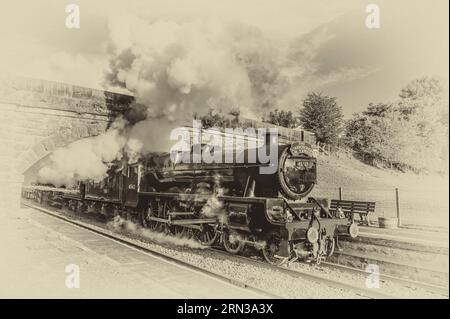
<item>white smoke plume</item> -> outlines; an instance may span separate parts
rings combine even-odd
[[[342,69],[326,74],[317,74],[318,64],[315,59],[321,46],[334,37],[331,31],[324,28],[307,36],[297,38],[277,37],[268,34],[255,27],[235,22],[226,22],[218,20],[183,20],[179,21],[166,19],[147,20],[134,16],[123,16],[110,19],[110,69],[105,79],[108,86],[118,86],[131,92],[135,95],[137,102],[146,106],[146,119],[130,129],[129,138],[134,142],[129,146],[134,152],[143,153],[156,150],[159,145],[167,147],[169,131],[175,126],[189,122],[194,114],[204,114],[211,109],[223,114],[238,110],[242,116],[260,120],[262,116],[277,107],[297,109],[302,97],[309,91],[318,87],[366,76],[372,70]]]
[[[190,122],[194,114],[203,114],[212,108],[219,112],[226,113],[233,109],[240,109],[242,115],[253,117],[261,111],[255,109],[254,105],[269,104],[267,100],[272,98],[275,88],[270,89],[271,83],[276,81],[277,69],[272,46],[267,44],[268,40],[259,30],[241,25],[226,25],[217,21],[203,20],[180,22],[165,20],[149,21],[130,16],[125,16],[110,20],[111,42],[110,72],[107,76],[107,84],[123,87],[134,94],[138,103],[146,106],[145,120],[134,124],[128,132],[127,150],[133,154],[143,154],[153,151],[167,151],[171,144],[169,140],[170,131],[175,127]]]
[[[38,173],[38,182],[44,184],[48,183],[58,187],[60,186],[73,187],[77,181],[89,179],[100,180],[106,176],[109,167],[108,163],[121,159],[123,155],[122,151],[126,143],[126,139],[122,133],[125,123],[123,120],[117,120],[108,131],[101,135],[76,141],[63,148],[57,150],[52,153],[50,159],[50,165],[42,167]]]
[[[199,249],[204,249],[208,247],[193,239],[185,237],[177,237],[166,234],[159,232],[154,232],[148,229],[144,228],[133,222],[122,218],[120,216],[116,216],[113,220],[107,223],[107,228],[114,231],[119,232],[130,232],[136,235],[141,236],[159,244],[167,244],[187,247]]]
[[[219,196],[223,196],[229,191],[221,185],[221,176],[217,174],[214,177],[214,188],[212,193],[203,207],[201,211],[203,215],[210,217],[217,216],[223,218],[224,216],[224,207],[223,203],[219,198]]]
[[[108,79],[111,83],[123,86],[135,94],[137,102],[147,105],[149,109],[148,114],[153,118],[165,117],[171,120],[190,119],[193,113],[208,109],[208,107],[221,108],[229,108],[233,106],[243,106],[247,108],[252,107],[252,84],[249,78],[249,72],[245,69],[244,53],[236,50],[239,40],[232,30],[212,21],[198,21],[179,23],[165,20],[150,22],[134,17],[128,16],[114,19],[110,22],[111,34],[111,72]]]

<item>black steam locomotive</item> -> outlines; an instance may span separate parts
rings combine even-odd
[[[310,145],[304,141],[303,137],[294,142],[280,138],[268,139],[264,145],[254,149],[248,148],[238,151],[233,148],[233,163],[217,162],[213,163],[181,161],[180,158],[192,157],[196,151],[203,153],[212,151],[208,145],[194,145],[189,151],[178,154],[160,153],[151,154],[132,164],[127,160],[116,163],[110,167],[107,177],[100,181],[81,181],[78,193],[64,192],[61,199],[70,209],[86,213],[100,213],[106,216],[121,216],[131,219],[138,219],[144,227],[178,236],[193,236],[205,245],[222,244],[229,253],[238,254],[247,244],[261,249],[267,262],[278,264],[296,259],[313,259],[319,262],[333,253],[339,235],[357,236],[358,228],[350,219],[332,215],[327,207],[325,199],[306,198],[313,188],[317,179],[317,164]],[[276,166],[271,174],[261,174],[259,168],[274,164],[262,162],[258,151],[266,151],[269,143],[277,143]],[[38,201],[47,196],[44,190],[37,193]],[[256,161],[248,160],[252,155]]]

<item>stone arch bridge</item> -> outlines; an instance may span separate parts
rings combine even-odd
[[[0,158],[0,208],[11,207],[17,207],[20,202],[20,189],[26,177],[37,173],[49,154],[55,150],[76,140],[100,134],[106,130],[115,117],[127,111],[134,100],[132,96],[49,81],[15,77],[0,78],[0,139],[1,143]]]

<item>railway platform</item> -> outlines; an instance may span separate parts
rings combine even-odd
[[[429,229],[409,228],[409,227],[390,229],[380,228],[374,227],[360,226],[360,236],[383,239],[388,240],[421,244],[434,246],[441,247],[448,247],[449,243],[449,234],[448,229],[441,228],[437,229]]]
[[[135,249],[90,231],[37,212],[31,208],[21,207],[18,211],[0,214],[0,298],[172,298],[260,298],[265,297],[255,292],[239,287],[232,284]]]
[[[403,228],[387,229],[374,227],[360,226],[358,237],[353,240],[355,243],[379,245],[388,247],[420,251],[444,255],[448,255],[449,245],[449,236],[448,229],[441,228],[437,229],[411,228]]]

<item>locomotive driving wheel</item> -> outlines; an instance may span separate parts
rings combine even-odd
[[[175,200],[168,200],[165,205],[165,217],[163,217],[167,219],[169,217],[169,213],[177,212],[182,211],[182,210],[179,203]],[[168,233],[177,237],[183,237],[185,234],[186,230],[184,226],[178,225],[174,225],[168,224],[166,229],[166,233]],[[184,219],[187,217],[182,215],[180,216],[176,216],[175,219],[177,220]]]
[[[183,237],[188,237],[189,235],[189,229],[181,225],[171,225],[170,228],[173,235],[180,238]],[[185,220],[190,218],[190,215],[181,215],[177,217],[177,220]],[[186,211],[189,212],[189,210]]]
[[[262,250],[263,254],[264,257],[267,262],[273,265],[278,265],[282,264],[285,260],[285,258],[280,257],[279,252],[280,254],[281,248],[281,243],[282,239],[278,231],[272,231],[267,234],[265,242],[267,242]]]
[[[155,231],[162,231],[163,227],[164,227],[163,223],[159,222],[160,221],[151,220],[150,217],[160,217],[160,212],[161,210],[160,203],[155,201],[151,201],[149,204],[147,209],[144,208],[140,213],[140,221],[143,227],[149,228],[150,230]]]
[[[152,215],[152,209],[150,205],[149,207],[141,209],[139,213],[139,218],[141,225],[145,228],[151,228],[151,223],[153,222],[149,219]]]
[[[158,215],[156,216],[167,221],[168,218],[168,214],[170,211],[170,202],[166,200],[163,204],[159,204]],[[165,222],[156,222],[158,223],[156,231],[161,232],[165,234],[172,234],[171,229],[169,224]]]
[[[175,226],[171,226],[171,233],[176,237],[180,238],[185,237],[186,232],[186,228],[182,226],[176,225]]]
[[[222,239],[224,247],[226,251],[232,254],[237,254],[242,251],[244,247],[244,243],[239,239],[239,235],[234,231],[228,230],[228,229],[223,231],[222,235]]]
[[[201,224],[201,229],[194,232],[196,239],[202,244],[206,246],[210,246],[213,245],[216,240],[218,236],[218,233],[214,225],[205,224]]]

